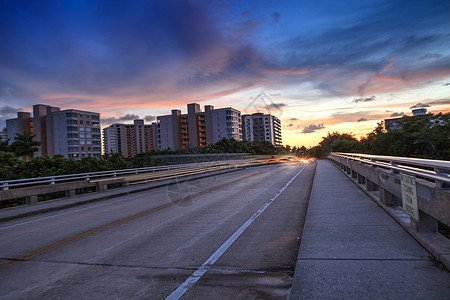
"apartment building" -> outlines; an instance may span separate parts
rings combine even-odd
[[[157,123],[148,124],[144,124],[144,120],[138,119],[132,124],[113,124],[108,127],[103,129],[103,137],[104,153],[121,153],[125,157],[132,157],[137,154],[157,149]]]
[[[18,134],[22,134],[26,133],[33,134],[33,121],[31,117],[31,113],[29,112],[18,112],[17,114],[17,118],[9,119],[6,120],[6,127],[7,139],[9,139],[9,144],[12,144],[15,140],[16,135]]]
[[[61,154],[68,158],[81,158],[90,156],[95,157],[101,157],[101,139],[100,114],[92,112],[71,109],[53,112],[52,114],[53,122],[53,148],[48,139],[47,143],[49,147],[54,149],[54,154]]]
[[[0,141],[7,141],[8,139],[8,137],[6,128],[5,126],[1,132],[0,130]]]
[[[249,141],[268,141],[275,146],[282,146],[281,121],[276,117],[270,114],[254,113],[254,114],[242,115],[243,131],[243,139]]]
[[[196,103],[187,104],[187,114],[181,114],[181,110],[172,110],[171,115],[157,116],[158,136],[158,149],[179,149],[198,146],[202,147],[208,144],[215,143],[223,138],[233,138],[237,140],[242,140],[242,135],[241,116],[240,111],[230,107],[226,108],[216,109],[210,105],[205,105],[204,111],[201,111],[200,105]]]
[[[18,118],[6,120],[7,127],[7,136],[10,140],[10,143],[14,142],[15,135],[27,132],[35,135],[34,140],[41,143],[35,155],[38,156],[47,155],[51,157],[59,153],[67,158],[74,158],[76,159],[89,156],[97,157],[101,157],[101,143],[100,114],[98,113],[71,109],[61,111],[59,107],[53,107],[42,104],[33,105],[33,118],[30,112],[18,112]]]
[[[404,117],[404,116],[400,117],[399,117],[384,119],[384,125],[386,130],[400,129],[400,124]],[[427,109],[425,108],[419,108],[417,109],[413,109],[412,112],[413,116],[419,116],[424,115],[427,113]]]

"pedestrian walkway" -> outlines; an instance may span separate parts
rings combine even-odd
[[[442,270],[431,259],[430,254],[381,208],[330,162],[325,160],[318,162],[294,277],[290,299],[450,299],[450,273],[446,270]]]

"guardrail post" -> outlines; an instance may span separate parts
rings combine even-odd
[[[378,190],[378,186],[373,182],[370,180],[366,179],[366,185],[367,191],[376,191]]]
[[[357,174],[358,179],[358,183],[361,184],[365,184],[366,182],[366,181],[365,177],[359,174]]]
[[[438,223],[436,219],[425,213],[420,210],[419,211],[419,222],[418,222],[413,219],[411,219],[411,226],[416,232],[423,233],[434,233],[438,231]]]
[[[118,177],[117,176],[117,172],[114,172],[113,175],[114,178]]]
[[[371,167],[375,168],[379,167],[377,165],[373,164],[371,164]],[[372,158],[373,159],[370,159],[371,162],[376,163],[376,160]]]
[[[108,189],[107,184],[99,184],[96,188],[96,192],[106,192]]]
[[[2,183],[1,190],[9,190],[8,183],[4,183],[3,185]]]
[[[439,180],[436,180],[436,188],[440,189],[445,188],[450,188],[450,186],[449,184]],[[450,171],[448,170],[443,169],[439,168],[435,168],[434,170],[436,174],[441,175],[445,174],[445,175],[449,174]]]
[[[352,178],[355,179],[356,179],[358,174],[356,174],[358,173],[352,170]]]
[[[399,203],[396,196],[395,196],[384,188],[380,188],[380,200],[384,205],[389,206],[398,206],[399,204]]]
[[[393,170],[391,170],[393,174],[397,174],[401,173],[397,170],[391,169]],[[397,167],[395,166],[399,166],[399,163],[395,162],[391,162],[391,165]]]
[[[32,205],[37,203],[38,201],[38,197],[37,195],[34,195],[25,197],[26,199],[26,204],[28,205]]]
[[[53,185],[55,184],[55,178],[53,177],[52,176],[50,184]]]

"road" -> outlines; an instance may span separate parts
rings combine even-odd
[[[242,298],[286,298],[291,285],[316,164],[291,163],[253,168],[159,188],[145,192],[7,222],[0,223],[0,298],[5,299],[31,298],[136,299],[177,299],[212,298],[217,299]]]

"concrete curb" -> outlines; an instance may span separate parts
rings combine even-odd
[[[208,171],[204,173],[195,175],[183,175],[176,178],[175,182],[173,178],[150,183],[138,184],[131,186],[118,188],[104,192],[89,193],[77,196],[60,198],[57,199],[40,202],[30,206],[26,205],[4,209],[0,211],[0,222],[2,222],[43,213],[65,209],[81,205],[127,195],[161,187],[194,180],[233,172],[255,167],[280,164],[278,161],[273,163],[266,163],[255,165],[225,169]],[[24,212],[19,212],[19,210],[27,210]],[[63,203],[64,201],[71,203]],[[13,213],[16,209],[17,213]]]
[[[419,233],[415,231],[410,227],[409,218],[407,222],[404,217],[399,215],[391,208],[385,205],[371,192],[366,190],[363,186],[359,184],[348,174],[341,169],[337,168],[339,170],[359,188],[381,207],[399,224],[420,244],[438,261],[448,270],[450,270],[450,241],[445,237],[438,233]]]

